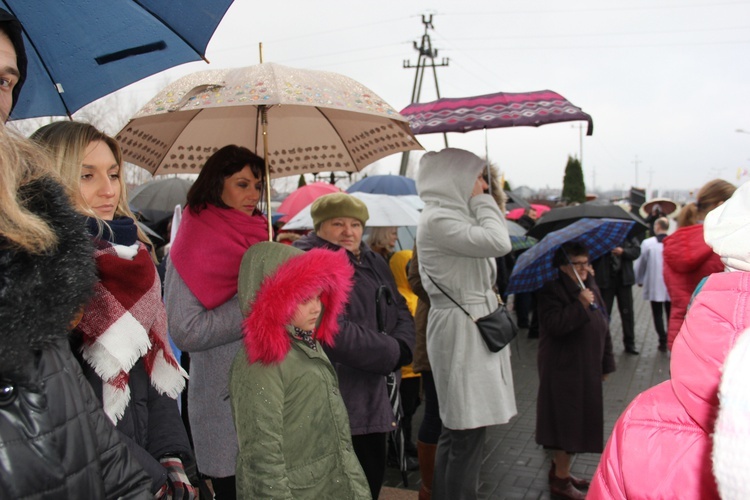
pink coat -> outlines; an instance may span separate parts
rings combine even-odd
[[[738,337],[750,324],[750,272],[728,272],[711,275],[701,289],[690,308],[672,350],[671,369],[672,378],[642,393],[634,399],[618,420],[609,439],[593,479],[587,499],[656,499],[660,498],[701,499],[718,498],[717,486],[711,471],[711,436],[718,408],[718,390],[721,366]]]

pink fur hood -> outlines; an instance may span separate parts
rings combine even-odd
[[[246,265],[254,270],[244,277],[251,282],[243,288],[250,287],[249,312],[243,323],[244,340],[249,363],[260,362],[264,364],[280,363],[291,349],[292,339],[287,328],[296,311],[298,305],[320,291],[323,310],[315,336],[321,344],[332,345],[339,330],[338,317],[344,310],[348,300],[348,295],[353,285],[352,279],[354,272],[344,249],[337,252],[324,249],[315,249],[289,257],[289,253],[297,249],[276,243],[264,242],[252,246],[243,260],[243,269]],[[243,279],[242,269],[239,278]],[[240,293],[241,301],[244,293]]]

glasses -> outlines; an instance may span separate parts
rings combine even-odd
[[[586,262],[570,262],[571,265],[578,269],[583,270],[587,269],[590,265],[589,261],[584,261]]]

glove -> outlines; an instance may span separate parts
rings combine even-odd
[[[176,500],[193,500],[197,497],[195,489],[190,482],[185,471],[182,461],[179,457],[171,456],[165,456],[160,459],[160,463],[166,468],[168,479],[168,498]]]

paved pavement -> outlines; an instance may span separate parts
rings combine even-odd
[[[549,466],[545,452],[534,440],[538,378],[536,368],[536,353],[538,340],[528,339],[523,329],[512,346],[512,363],[518,413],[508,424],[489,428],[485,449],[485,456],[480,477],[480,499],[550,499],[547,478]],[[624,353],[619,313],[613,312],[611,327],[617,369],[604,384],[604,414],[605,436],[609,436],[616,420],[633,398],[641,392],[669,378],[669,357],[657,350],[658,340],[653,325],[649,303],[642,300],[641,289],[633,287],[636,330],[636,345],[641,354],[634,356]],[[397,470],[389,468],[386,477],[385,486],[401,489],[402,498],[416,498],[405,490],[419,490],[419,471],[408,473],[409,488],[405,488]],[[592,477],[601,456],[597,454],[581,454],[576,456],[572,469],[574,474],[588,478]],[[421,405],[413,423],[415,430],[419,427],[423,408]]]

